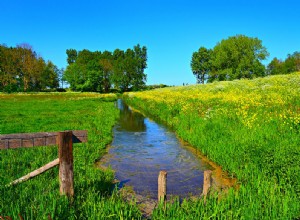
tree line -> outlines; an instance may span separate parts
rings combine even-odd
[[[8,47],[5,45],[0,45],[0,91],[5,92],[19,92],[40,91],[48,89],[57,88],[59,85],[59,76],[61,76],[61,70],[55,65],[50,61],[46,61],[35,52],[29,44],[21,44],[14,47]]]
[[[204,47],[200,47],[197,52],[193,52],[191,62],[191,69],[196,78],[198,83],[202,83],[208,82],[230,80],[245,78],[251,79],[256,77],[260,77],[277,74],[285,74],[297,71],[300,71],[300,53],[296,52],[288,57],[285,61],[279,60],[275,57],[266,68],[262,63],[269,55],[267,49],[262,45],[262,41],[257,38],[253,38],[242,35],[236,35],[223,40],[217,44],[213,49],[208,49]]]
[[[267,74],[269,75],[288,74],[293,72],[300,71],[300,52],[297,52],[297,51],[292,54],[288,54],[286,59],[283,61],[275,57],[268,65],[267,68]]]
[[[145,86],[146,78],[144,71],[147,66],[147,49],[144,45],[142,48],[139,44],[130,49],[124,51],[116,48],[113,52],[107,51],[98,51],[92,52],[86,49],[79,51],[72,49],[68,49],[66,52],[68,65],[64,74],[64,79],[70,84],[70,88],[75,91],[110,92],[112,89],[120,91],[138,90]]]
[[[28,44],[20,44],[15,47],[9,47],[4,44],[0,46],[0,92],[20,92],[43,91],[51,91],[59,89],[59,83],[68,82],[72,91],[83,91],[108,92],[114,89],[119,91],[138,90],[145,87],[147,75],[143,72],[147,66],[147,49],[144,45],[142,48],[139,44],[125,51],[116,48],[113,52],[107,51],[98,51],[92,52],[86,49],[79,51],[72,49],[66,50],[68,66],[65,71],[59,68],[50,61],[46,61],[34,51],[32,47]]]
[[[66,50],[68,67],[64,70],[59,68],[50,61],[46,61],[34,51],[29,44],[21,44],[14,47],[9,47],[3,44],[0,47],[0,92],[19,92],[42,91],[59,88],[59,82],[67,81],[73,91],[82,91],[109,92],[113,90],[121,91],[149,89],[145,84],[147,77],[144,71],[147,67],[147,48],[138,44],[131,49],[124,50],[116,49],[112,52],[108,51],[98,51],[92,52],[86,49],[79,51],[72,49]],[[300,52],[296,52],[289,54],[285,60],[275,58],[265,67],[262,63],[269,55],[267,49],[262,45],[262,41],[257,38],[253,38],[242,35],[237,35],[220,41],[212,50],[201,46],[197,51],[193,53],[190,65],[193,73],[196,77],[198,83],[238,79],[245,78],[251,79],[257,77],[261,77],[269,75],[286,74],[300,70]]]

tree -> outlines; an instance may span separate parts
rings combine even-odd
[[[144,45],[142,48],[139,44],[134,46],[133,50],[128,48],[125,52],[121,50],[117,49],[114,51],[113,56],[114,63],[113,70],[112,81],[115,87],[120,89],[122,91],[127,91],[130,89],[134,90],[138,90],[142,88],[145,84],[147,76],[144,71],[147,67],[147,49]]]
[[[300,52],[294,52],[293,56],[295,57],[295,67],[296,71],[300,71]]]
[[[71,63],[73,64],[68,65],[65,71],[64,75],[64,79],[70,84],[70,88],[74,91],[77,91],[78,85],[82,83],[80,80],[80,71],[81,73],[80,67],[75,63]]]
[[[67,49],[66,51],[67,57],[67,61],[69,65],[75,62],[77,58],[77,51],[74,49]]]
[[[276,58],[273,59],[268,65],[267,71],[269,75],[286,74],[292,73],[293,72],[300,71],[300,52],[295,52],[292,54],[288,54],[287,58],[283,61],[279,60]]]
[[[58,84],[57,77],[58,72],[56,66],[50,61],[46,64],[43,58],[37,55],[37,54],[32,48],[29,44],[24,43],[18,45],[15,47],[8,47],[4,45],[0,45],[0,91],[10,92],[25,91],[38,91],[42,90],[46,88],[56,88]]]
[[[72,90],[87,91],[109,92],[111,88],[118,89],[122,91],[126,91],[130,89],[138,90],[145,85],[146,77],[144,71],[147,66],[147,51],[146,47],[140,47],[140,45],[136,45],[133,49],[127,49],[125,53],[123,50],[117,49],[113,52],[107,51],[102,52],[98,51],[92,52],[85,49],[77,53],[76,59],[68,65],[65,74],[65,78],[69,83]]]
[[[32,89],[31,78],[32,80],[35,69],[34,67],[35,63],[35,60],[37,57],[36,53],[32,50],[32,47],[28,44],[25,43],[17,45],[16,50],[17,59],[19,60],[19,66],[18,64],[19,70],[19,76],[21,88],[22,88],[24,92],[29,91]]]
[[[123,65],[125,56],[125,52],[124,51],[119,49],[115,49],[113,53],[113,72],[112,77],[111,75],[113,85],[115,89],[122,89],[122,85],[124,73],[124,69]]]
[[[147,67],[147,49],[145,46],[141,47],[140,46],[138,43],[135,47],[134,45],[134,51],[136,63],[136,69],[135,73],[132,78],[132,83],[133,90],[138,90],[145,85],[146,79],[147,81],[147,76],[144,72],[144,71]]]
[[[209,73],[211,70],[211,58],[212,50],[208,49],[207,49],[204,47],[200,47],[198,51],[193,53],[191,63],[191,68],[193,73],[197,79],[197,83],[205,84],[204,83],[205,81],[208,77]]]
[[[283,62],[275,57],[268,65],[267,68],[267,74],[269,75],[273,75],[284,74],[284,62]]]
[[[284,69],[285,73],[291,73],[296,71],[300,71],[300,52],[295,52],[292,54],[288,54],[288,56],[285,61],[284,64]]]
[[[43,85],[43,89],[44,89],[51,88],[49,89],[58,88],[59,86],[59,71],[60,71],[56,65],[55,65],[50,61],[48,61],[45,67],[42,75]]]
[[[249,79],[265,75],[265,68],[261,61],[267,58],[268,54],[269,55],[266,49],[262,44],[261,40],[257,38],[253,38],[242,35],[237,35],[224,40],[223,40],[214,47],[213,50],[211,59],[212,69],[209,76],[209,81],[220,80],[229,80],[245,78],[249,78]]]
[[[0,91],[10,92],[19,90],[18,89],[18,85],[17,72],[16,70],[17,66],[15,65],[17,60],[15,58],[12,48],[8,48],[4,45],[0,45]]]
[[[108,51],[104,51],[101,56],[101,58],[99,61],[99,62],[101,66],[102,73],[102,77],[103,91],[107,93],[110,90],[111,86],[111,77],[113,69],[113,62],[112,53]]]

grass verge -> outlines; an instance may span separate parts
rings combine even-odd
[[[228,82],[220,82],[203,85],[197,85],[159,89],[144,92],[128,93],[124,95],[126,102],[144,113],[164,122],[173,128],[179,136],[201,150],[208,158],[222,166],[223,170],[227,171],[239,180],[240,187],[238,191],[231,190],[226,197],[220,198],[216,195],[211,195],[205,204],[200,200],[169,204],[167,209],[156,209],[152,219],[295,219],[300,218],[300,94],[300,72],[288,75],[275,76],[251,80],[239,80]]]
[[[101,95],[94,93],[34,93],[32,94],[0,94],[0,134],[31,132],[74,130],[88,130],[88,143],[74,144],[73,150],[74,158],[74,172],[75,194],[73,201],[59,195],[58,166],[28,181],[12,187],[4,187],[10,182],[53,160],[58,157],[57,147],[43,147],[0,150],[0,217],[9,216],[13,219],[18,219],[20,215],[25,219],[48,219],[48,215],[53,219],[138,219],[142,216],[137,208],[123,201],[112,189],[112,181],[115,175],[111,170],[101,171],[94,166],[95,162],[105,151],[105,147],[112,139],[111,129],[119,115],[118,111],[114,106],[115,95]]]

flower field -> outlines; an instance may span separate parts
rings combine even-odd
[[[223,219],[296,219],[300,217],[300,72],[287,75],[273,76],[251,80],[239,80],[227,82],[217,82],[209,84],[165,88],[142,92],[127,93],[123,96],[129,104],[146,114],[171,126],[179,137],[187,141],[197,148],[210,159],[218,164],[231,175],[237,178],[240,186],[238,190],[231,190],[226,197],[219,199],[217,195],[212,195],[205,205],[202,201],[186,201],[182,204],[176,203],[170,204],[166,211],[157,208],[153,215],[153,219],[169,218],[190,219],[208,219],[212,218]]]

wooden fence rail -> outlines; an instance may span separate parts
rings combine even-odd
[[[0,150],[3,149],[8,149],[26,147],[46,146],[57,145],[57,139],[59,132],[40,132],[36,133],[28,133],[10,134],[0,135]],[[87,131],[85,130],[75,130],[73,131],[72,132],[72,142],[75,143],[87,142]]]
[[[73,143],[87,142],[87,130],[78,130],[76,131],[52,132],[28,133],[0,135],[0,149],[9,149],[25,147],[48,146],[54,145],[58,145],[58,154],[59,158],[28,174],[12,182],[7,186],[9,186],[25,181],[59,164],[59,171],[60,193],[62,195],[66,195],[71,198],[74,194],[73,164]]]

